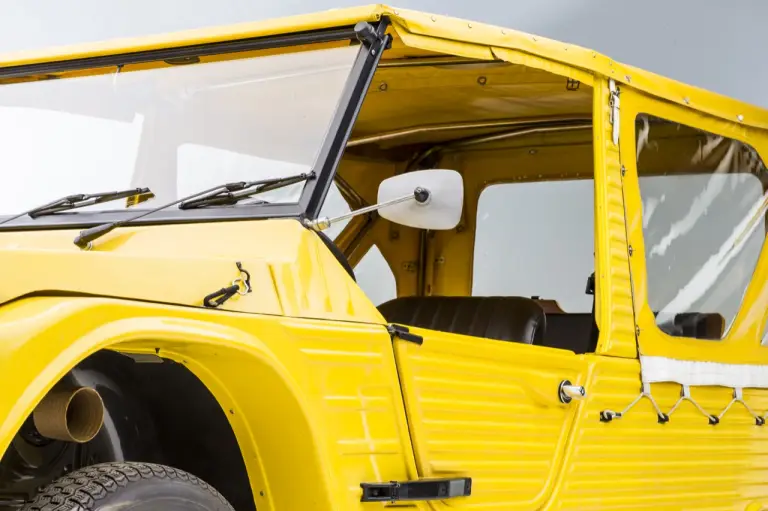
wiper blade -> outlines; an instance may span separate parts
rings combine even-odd
[[[242,200],[264,192],[270,191],[282,188],[314,178],[314,172],[310,172],[282,178],[247,182],[230,183],[226,189],[205,194],[199,197],[182,201],[178,207],[183,210],[200,208],[210,206],[223,206],[234,205]],[[265,201],[260,201],[256,203],[268,203]]]
[[[24,216],[28,216],[34,219],[42,216],[54,214],[63,211],[81,208],[101,203],[109,202],[125,198],[144,195],[155,196],[148,188],[135,188],[133,189],[91,194],[78,194],[66,196],[49,203],[15,215],[0,222],[0,225],[4,224]]]
[[[204,202],[196,206],[194,201],[209,200],[213,201],[213,198],[223,198],[230,200],[238,201],[253,194],[280,188],[299,182],[315,178],[314,171],[293,176],[255,181],[248,181],[228,183],[221,185],[184,197],[124,220],[98,225],[82,231],[74,240],[74,244],[83,249],[90,248],[92,242],[116,228],[133,222],[141,218],[178,204],[180,208],[185,202],[189,205],[185,209],[190,209],[189,204],[197,207],[208,205]],[[244,192],[235,196],[233,192]],[[227,194],[233,194],[232,198]]]

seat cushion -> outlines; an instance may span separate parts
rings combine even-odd
[[[543,309],[536,301],[521,297],[452,297],[432,296],[430,297],[404,297],[395,299],[380,305],[379,310],[388,322],[421,328],[479,337],[532,344],[541,344],[544,338],[546,323],[546,317]]]

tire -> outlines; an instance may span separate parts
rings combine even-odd
[[[94,511],[112,509],[127,511],[233,511],[231,505],[213,488],[199,479],[180,470],[156,464],[128,462],[114,462],[89,466],[57,479],[37,494],[33,502],[23,507],[21,511]]]

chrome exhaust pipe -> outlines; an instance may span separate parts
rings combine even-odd
[[[101,397],[95,389],[88,387],[82,387],[74,389],[53,390],[38,404],[33,413],[33,423],[41,435],[46,438],[70,442],[83,443],[90,441],[97,435],[103,425],[104,413],[104,405]]]

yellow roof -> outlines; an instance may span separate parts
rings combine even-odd
[[[602,75],[661,98],[723,118],[768,130],[768,110],[648,72],[613,60],[592,50],[505,28],[439,15],[375,4],[361,7],[330,10],[316,13],[150,36],[120,39],[40,50],[15,52],[0,55],[0,68],[5,67],[192,45],[352,25],[360,21],[375,21],[386,15],[393,23],[394,35],[408,47],[419,46],[423,50],[461,56],[492,57],[511,51],[539,59],[555,68],[565,66],[593,76]],[[400,56],[409,54],[401,50],[396,53]]]

